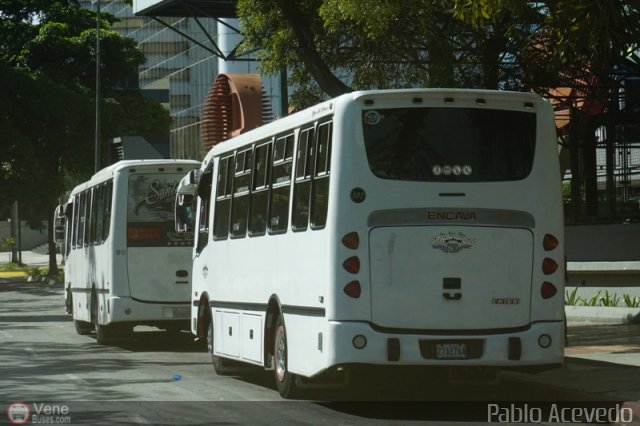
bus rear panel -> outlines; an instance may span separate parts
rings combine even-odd
[[[345,133],[335,135],[334,153],[341,172],[333,190],[335,195],[336,240],[355,231],[361,240],[357,250],[338,244],[335,265],[356,257],[360,265],[357,273],[340,266],[336,271],[334,316],[329,319],[333,345],[330,364],[361,363],[392,365],[493,366],[554,366],[562,363],[564,344],[564,313],[563,300],[564,266],[563,231],[558,160],[552,109],[547,102],[528,94],[450,91],[434,92],[426,96],[382,93],[355,95],[342,126],[336,117],[336,127]],[[346,286],[357,280],[360,296],[350,296]],[[357,125],[347,125],[348,117],[358,116]]]

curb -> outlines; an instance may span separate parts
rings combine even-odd
[[[12,278],[27,277],[27,273],[19,271],[2,271],[4,272],[0,272],[0,278]]]

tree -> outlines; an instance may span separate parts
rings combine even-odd
[[[559,71],[577,66],[608,70],[631,48],[638,48],[640,18],[637,0],[584,1],[562,0],[535,2],[524,0],[444,0],[436,2],[425,0],[402,2],[394,0],[361,1],[355,0],[238,0],[238,12],[245,34],[244,51],[256,51],[262,60],[262,72],[274,73],[287,66],[291,72],[291,80],[312,104],[325,95],[332,96],[354,89],[423,86],[496,88],[524,90],[559,79]]]
[[[0,182],[3,188],[0,203],[20,202],[21,216],[39,224],[43,218],[49,220],[50,273],[55,274],[57,269],[52,238],[52,211],[65,189],[65,177],[70,176],[84,180],[93,170],[96,45],[95,13],[81,8],[74,1],[58,0],[0,0],[0,89],[4,95],[0,99],[0,131],[3,137],[0,153]],[[167,111],[157,103],[144,98],[137,88],[126,88],[122,84],[134,76],[144,57],[131,40],[105,28],[101,33],[101,58],[102,122],[100,139],[102,143],[116,136],[128,134],[155,134],[168,131],[170,119]],[[101,13],[102,29],[116,19],[110,15]]]

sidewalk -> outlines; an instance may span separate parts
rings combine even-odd
[[[38,253],[34,251],[23,251],[21,254],[23,264],[29,267],[49,267],[49,255]],[[27,273],[23,271],[0,271],[0,277],[26,277]],[[0,266],[11,262],[11,252],[2,252],[0,255]],[[60,257],[58,254],[57,257],[58,262],[60,261]]]
[[[589,400],[624,402],[623,407],[632,409],[634,418],[633,425],[640,424],[640,324],[604,324],[581,322],[568,322],[568,343],[565,349],[565,361],[563,369],[556,369],[533,375],[520,375],[519,380],[536,383],[558,389],[568,390],[583,395]]]

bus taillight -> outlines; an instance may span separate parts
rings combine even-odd
[[[553,259],[549,258],[544,258],[542,266],[542,270],[545,275],[549,275],[553,273],[558,269],[558,265]]]
[[[557,293],[557,288],[551,283],[546,281],[542,284],[541,289],[541,295],[544,299],[548,299],[552,297]]]
[[[352,256],[347,259],[343,262],[343,266],[345,270],[351,273],[355,274],[359,272],[360,268],[360,262],[358,257],[356,256]]]
[[[358,248],[359,246],[359,236],[357,232],[351,232],[343,236],[342,241],[343,245],[348,248],[354,250]]]
[[[344,287],[343,291],[349,296],[353,298],[359,298],[361,294],[361,286],[359,282],[360,281],[355,280],[350,282]]]
[[[558,240],[554,235],[550,234],[545,234],[543,240],[543,247],[545,251],[550,251],[554,249],[559,245],[559,241]]]

